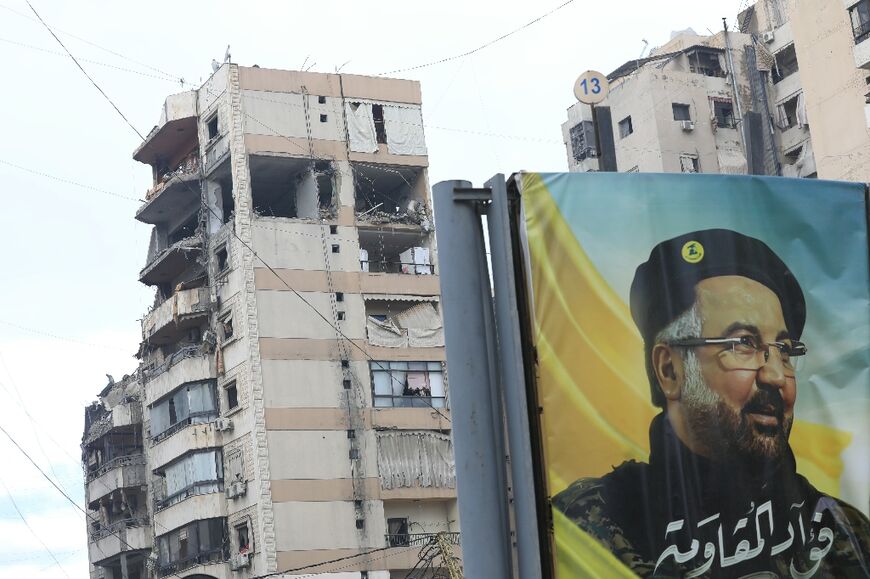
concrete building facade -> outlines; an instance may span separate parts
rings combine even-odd
[[[868,92],[870,61],[870,0],[837,2],[781,0],[760,0],[739,15],[739,29],[702,37],[689,30],[674,34],[670,41],[643,58],[631,61],[609,74],[610,94],[597,108],[596,122],[591,107],[578,103],[568,109],[568,120],[562,127],[570,171],[604,170],[662,172],[742,173],[870,181],[870,142]]]
[[[402,578],[427,555],[436,567],[461,556],[436,249],[431,217],[419,83],[404,80],[277,70],[224,64],[199,89],[167,97],[159,123],[132,156],[153,168],[154,182],[135,218],[154,227],[140,282],[156,288],[155,304],[144,316],[137,372],[107,386],[86,413],[83,453],[90,518],[88,532],[92,578],[137,579],[148,577],[242,578],[287,571],[287,576],[314,573],[338,579]]]

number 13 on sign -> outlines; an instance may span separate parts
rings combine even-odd
[[[574,93],[576,97],[580,102],[591,105],[599,103],[606,97],[609,87],[607,77],[596,71],[587,71],[580,75],[574,85]]]

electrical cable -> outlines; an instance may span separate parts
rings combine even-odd
[[[87,185],[61,177],[56,176],[40,171],[26,167],[1,159],[0,164],[15,168],[32,174],[60,182],[66,184],[93,191],[112,196],[117,198],[140,203],[144,203],[144,200],[120,194],[110,191]]]
[[[533,25],[569,5],[575,0],[567,0],[567,1],[517,28],[475,48],[460,54],[418,65],[396,69],[391,71],[380,73],[376,76],[381,76],[425,68],[463,58],[476,53],[513,35]]]
[[[0,483],[6,492],[9,499],[20,519],[45,550],[51,557],[56,565],[67,578],[69,578],[69,576],[65,569],[62,567],[56,555],[52,552],[41,538],[29,524],[21,511],[4,481],[0,478]]]
[[[60,45],[80,70],[90,81],[94,86],[103,96],[123,119],[130,128],[144,141],[145,137],[141,134],[111,99],[96,82],[85,70],[78,61],[69,51],[60,39],[40,16],[29,0],[25,0],[28,5],[45,28]]]

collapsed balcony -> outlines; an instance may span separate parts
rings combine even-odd
[[[361,271],[373,273],[386,273],[420,275],[430,275],[435,273],[434,264],[431,263],[429,250],[426,246],[428,241],[428,234],[418,229],[409,231],[393,229],[387,232],[376,229],[369,229],[359,228],[359,234]]]
[[[427,231],[431,228],[431,221],[426,202],[426,181],[423,175],[423,169],[419,167],[391,166],[360,163],[351,163],[354,182],[356,218],[358,222],[374,225],[399,224],[420,226]]]
[[[173,216],[180,221],[171,228],[163,223],[153,227],[148,253],[147,264],[140,272],[140,282],[146,285],[162,286],[164,297],[171,295],[171,288],[180,281],[195,279],[205,269],[198,261],[203,249],[203,241],[199,224],[199,211],[195,210],[190,213]]]
[[[142,321],[142,329],[143,339],[152,345],[157,346],[174,343],[191,329],[200,326],[208,317],[210,310],[210,296],[208,287],[195,287],[189,288],[184,284],[179,284],[178,288],[173,293],[171,297],[150,311]],[[191,285],[200,285],[205,282],[205,278],[198,278]]]
[[[331,219],[336,216],[338,203],[337,188],[335,184],[336,175],[333,165],[326,161],[313,161],[309,159],[272,156],[250,155],[250,166],[252,201],[255,215],[259,217],[277,217],[307,219]]]

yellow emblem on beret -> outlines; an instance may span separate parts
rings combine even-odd
[[[702,244],[694,240],[690,240],[683,245],[681,252],[683,259],[687,262],[693,264],[700,262],[704,256],[704,248]]]

